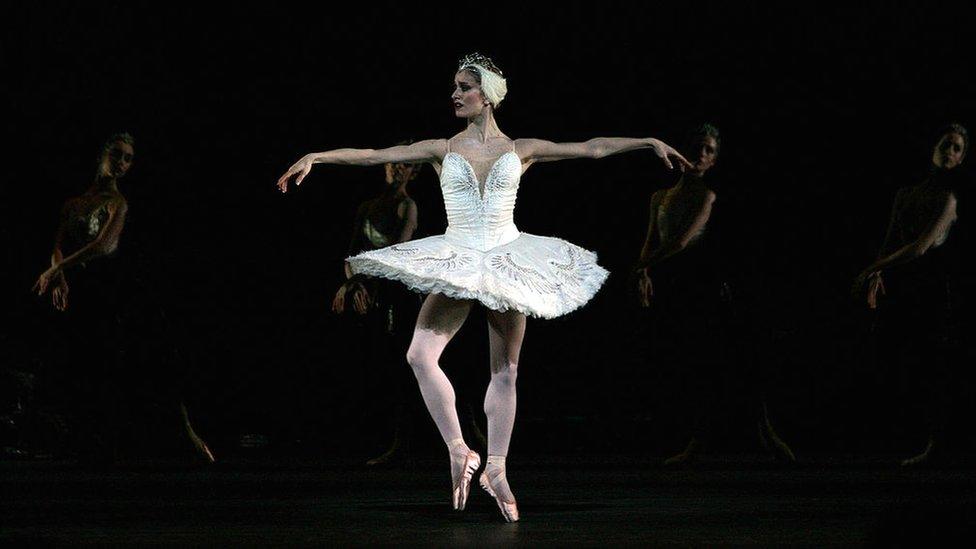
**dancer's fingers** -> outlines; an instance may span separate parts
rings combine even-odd
[[[364,293],[360,291],[355,294],[356,309],[359,314],[366,314],[368,309],[368,305],[366,297]]]
[[[671,153],[679,163],[682,169],[689,169],[693,167],[693,164],[684,157],[676,150],[672,148]]]

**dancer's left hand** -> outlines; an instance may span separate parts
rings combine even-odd
[[[662,141],[655,139],[651,139],[650,143],[652,149],[659,158],[661,158],[667,168],[672,170],[674,167],[672,161],[677,162],[680,170],[684,171],[694,166],[675,149]]]
[[[366,289],[361,285],[358,284],[353,294],[354,308],[358,314],[365,315],[372,303],[371,297]]]

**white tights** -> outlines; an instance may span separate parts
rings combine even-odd
[[[458,443],[462,436],[455,403],[455,391],[439,365],[439,359],[444,349],[466,319],[471,306],[470,302],[451,299],[439,294],[431,294],[424,302],[407,356],[417,380],[425,403],[454,461],[467,452],[467,446]],[[488,310],[491,378],[485,397],[484,410],[488,419],[488,453],[491,464],[503,463],[510,443],[516,411],[516,381],[518,358],[525,328],[525,316],[513,311],[502,313]]]

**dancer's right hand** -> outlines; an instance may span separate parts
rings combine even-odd
[[[332,311],[340,315],[345,309],[345,299],[347,294],[351,289],[353,292],[353,307],[356,312],[361,315],[366,314],[372,302],[371,297],[363,285],[359,283],[351,283],[347,282],[340,287],[335,296],[332,305]]]
[[[851,289],[851,295],[855,300],[859,300],[863,298],[867,289],[869,288],[869,283],[877,276],[881,276],[879,271],[864,270],[856,277]],[[869,306],[870,304],[870,298],[869,300]]]
[[[308,174],[312,168],[313,162],[312,155],[305,155],[288,169],[284,175],[278,179],[277,186],[282,193],[287,192],[288,181],[293,177],[297,175],[295,179],[295,185],[298,186]]]
[[[647,269],[646,268],[639,270],[637,281],[639,294],[640,304],[643,307],[649,307],[651,298],[653,295],[653,285]]]
[[[341,314],[345,309],[345,296],[347,289],[346,285],[343,283],[337,291],[333,300],[332,305],[332,312],[337,314]]]
[[[871,309],[876,309],[878,304],[878,298],[885,295],[885,289],[883,280],[880,271],[871,276],[868,281],[867,300],[868,307]]]

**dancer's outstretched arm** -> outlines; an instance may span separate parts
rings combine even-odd
[[[286,192],[289,180],[294,176],[296,186],[300,184],[310,171],[314,164],[331,164],[369,166],[390,163],[439,163],[446,152],[446,139],[435,139],[381,149],[356,149],[346,148],[307,154],[290,167],[282,177],[278,179],[277,185],[281,192]]]
[[[616,154],[634,150],[649,148],[659,157],[669,169],[673,168],[672,161],[676,161],[681,169],[690,168],[691,164],[679,153],[673,148],[660,140],[653,138],[612,138],[595,138],[579,143],[557,143],[550,141],[538,139],[519,139],[515,142],[517,151],[525,168],[535,162],[545,162],[568,159],[583,158],[597,159]]]

